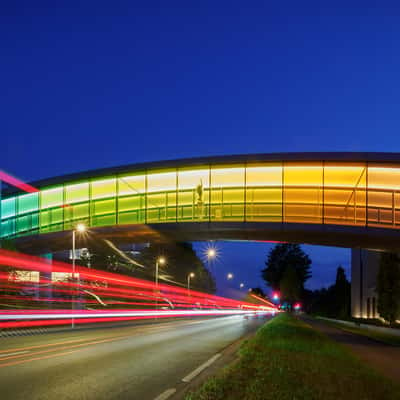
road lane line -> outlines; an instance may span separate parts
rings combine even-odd
[[[176,392],[176,389],[174,388],[170,388],[172,389],[168,389],[155,398],[154,400],[165,400],[169,398],[171,396]]]
[[[53,358],[57,356],[61,356],[66,355],[80,351],[80,349],[76,350],[74,350],[62,353],[49,355],[40,357],[33,358],[25,360],[21,360],[15,361],[0,365],[0,368],[8,366],[17,365],[22,363],[29,362],[33,361],[46,359]]]
[[[219,353],[212,357],[207,361],[201,365],[189,374],[182,379],[183,382],[189,382],[198,375],[205,369],[208,367],[218,359],[222,355]]]
[[[123,340],[132,336],[130,335],[126,335],[122,336],[115,336],[111,338],[84,343],[70,346],[66,346],[59,348],[55,349],[51,349],[40,351],[35,352],[30,355],[35,355],[47,353],[61,350],[65,350],[73,348],[80,348],[84,347],[83,348],[78,350],[83,350],[88,347],[91,346],[98,344],[110,342],[114,341]],[[2,358],[1,357],[0,362],[10,359],[15,359],[20,358],[25,356],[22,355],[14,355],[16,356],[11,356]],[[7,364],[0,364],[0,367],[11,365],[10,363],[5,363]],[[20,361],[22,362],[27,362],[31,360],[31,359],[27,359],[25,360]],[[58,353],[61,355],[64,353]]]
[[[22,354],[29,353],[29,351],[19,351],[21,352],[17,352],[2,354],[0,356],[0,362],[3,357],[5,357],[12,356]]]
[[[22,347],[16,348],[12,348],[4,350],[0,350],[0,357],[3,357],[3,353],[12,352],[16,352],[26,350],[30,350],[43,348],[80,342],[86,342],[95,340],[99,339],[110,338],[115,337],[115,335],[109,335],[105,335],[85,338],[81,336],[81,338],[77,339],[62,341],[51,343],[36,345]],[[157,327],[149,325],[147,329],[142,328],[142,327],[131,329],[127,332],[132,331],[132,336],[136,336],[142,333],[146,333],[148,332],[153,333],[154,330],[156,334],[160,327]]]

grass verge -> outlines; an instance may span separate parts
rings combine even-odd
[[[371,400],[382,399],[389,400],[400,399],[400,386],[382,376],[362,363],[346,349],[289,314],[281,314],[259,329],[255,337],[244,343],[239,351],[239,360],[222,370],[220,374],[210,379],[195,392],[188,394],[184,400],[217,400],[221,399],[244,400],[298,400],[302,399],[347,400]]]

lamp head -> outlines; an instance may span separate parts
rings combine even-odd
[[[82,223],[78,223],[76,226],[76,231],[82,233],[86,231],[86,226]]]

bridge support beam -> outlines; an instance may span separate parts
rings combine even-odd
[[[357,248],[353,248],[351,256],[351,315],[356,318],[378,318],[379,316],[377,309],[377,294],[376,292],[377,276],[379,269],[380,258],[381,252]]]

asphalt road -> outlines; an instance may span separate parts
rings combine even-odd
[[[253,317],[248,319],[241,316],[173,321],[117,328],[108,328],[8,338],[0,338],[0,399],[5,400],[22,400],[105,399],[143,400],[154,399],[167,390],[181,384],[183,379],[226,347],[263,324],[266,319]]]

